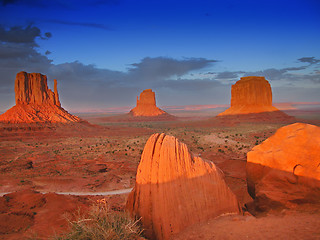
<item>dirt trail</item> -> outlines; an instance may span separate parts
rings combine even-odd
[[[55,193],[61,195],[67,195],[84,196],[89,196],[87,195],[94,196],[102,195],[104,196],[117,195],[130,193],[131,192],[133,188],[128,188],[126,189],[122,189],[110,191],[102,192],[50,192],[51,193]],[[1,197],[7,194],[14,193],[12,192],[2,192],[1,194],[0,192],[0,197]],[[38,191],[41,192],[39,193],[45,194],[50,193],[48,192]]]

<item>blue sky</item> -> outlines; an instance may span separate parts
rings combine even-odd
[[[230,102],[230,86],[243,76],[252,75],[266,76],[273,88],[275,102],[309,101],[320,101],[320,2],[316,0],[300,0],[220,1],[114,0],[69,1],[57,0],[1,0],[0,5],[0,112],[14,105],[13,83],[16,73],[20,71],[37,72],[48,75],[50,87],[55,77],[58,81],[58,87],[63,107],[73,110],[101,109],[111,107],[135,105],[135,96],[145,88],[155,89],[159,105],[210,104],[222,104]]]

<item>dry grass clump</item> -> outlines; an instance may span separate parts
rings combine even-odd
[[[103,200],[98,200],[98,203],[91,208],[89,212],[86,216],[79,214],[74,221],[69,221],[71,228],[70,232],[62,236],[57,237],[56,240],[106,240],[139,239],[143,231],[139,224],[139,220],[132,220],[128,213],[124,212],[112,211],[108,209],[105,199],[101,199]]]

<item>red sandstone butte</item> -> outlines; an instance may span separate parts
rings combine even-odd
[[[217,116],[242,114],[259,113],[265,112],[280,111],[272,105],[272,92],[271,87],[268,81],[263,77],[251,76],[243,77],[232,86],[231,91],[231,107],[226,110]]]
[[[292,207],[296,204],[305,203],[320,203],[320,127],[308,124],[300,123],[296,123],[278,129],[276,133],[261,144],[253,148],[247,155],[247,178],[248,192],[255,200],[257,206],[262,210],[272,207]]]
[[[137,95],[137,103],[136,107],[131,110],[130,113],[131,114],[134,116],[158,116],[164,114],[166,114],[167,113],[156,106],[155,93],[150,89],[145,89],[140,95],[140,100]]]
[[[216,167],[213,163],[192,155],[185,144],[178,141],[175,137],[157,133],[152,135],[146,143],[137,171],[135,187],[128,197],[127,208],[133,215],[140,218],[147,237],[151,239],[169,239],[171,235],[177,233],[191,225],[210,219],[225,213],[239,213],[240,211],[238,202],[236,197],[226,184],[224,180],[224,176],[221,170]]]
[[[57,81],[54,79],[54,93],[49,89],[47,83],[47,77],[39,73],[32,73],[20,72],[16,75],[15,86],[15,95],[16,105],[0,116],[0,122],[11,123],[23,123],[46,122],[50,122],[55,123],[60,122],[64,123],[69,122],[79,122],[80,118],[70,114],[65,110],[61,106],[57,89]]]

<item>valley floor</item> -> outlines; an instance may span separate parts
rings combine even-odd
[[[63,217],[66,213],[70,214],[75,212],[78,207],[85,209],[99,199],[106,198],[110,208],[123,211],[128,193],[117,194],[109,196],[93,196],[97,193],[134,188],[136,171],[145,143],[151,134],[164,132],[174,136],[186,144],[192,153],[213,162],[224,172],[226,181],[229,186],[237,196],[240,203],[244,210],[244,216],[223,216],[189,228],[173,239],[320,239],[320,212],[306,205],[302,206],[295,210],[272,211],[263,215],[255,216],[246,211],[245,204],[253,201],[247,192],[245,167],[247,152],[273,134],[287,123],[249,123],[225,125],[220,123],[208,124],[208,121],[195,121],[137,122],[121,122],[117,123],[95,122],[98,126],[89,124],[57,125],[53,126],[41,125],[24,126],[20,125],[1,125],[0,138],[0,193],[19,192],[5,195],[0,198],[0,239],[23,239],[33,235],[40,238],[45,238],[65,232],[68,227],[67,220]],[[86,196],[71,196],[54,194],[59,192],[80,193],[86,192],[91,194]],[[52,207],[65,202],[69,203],[60,208]]]

